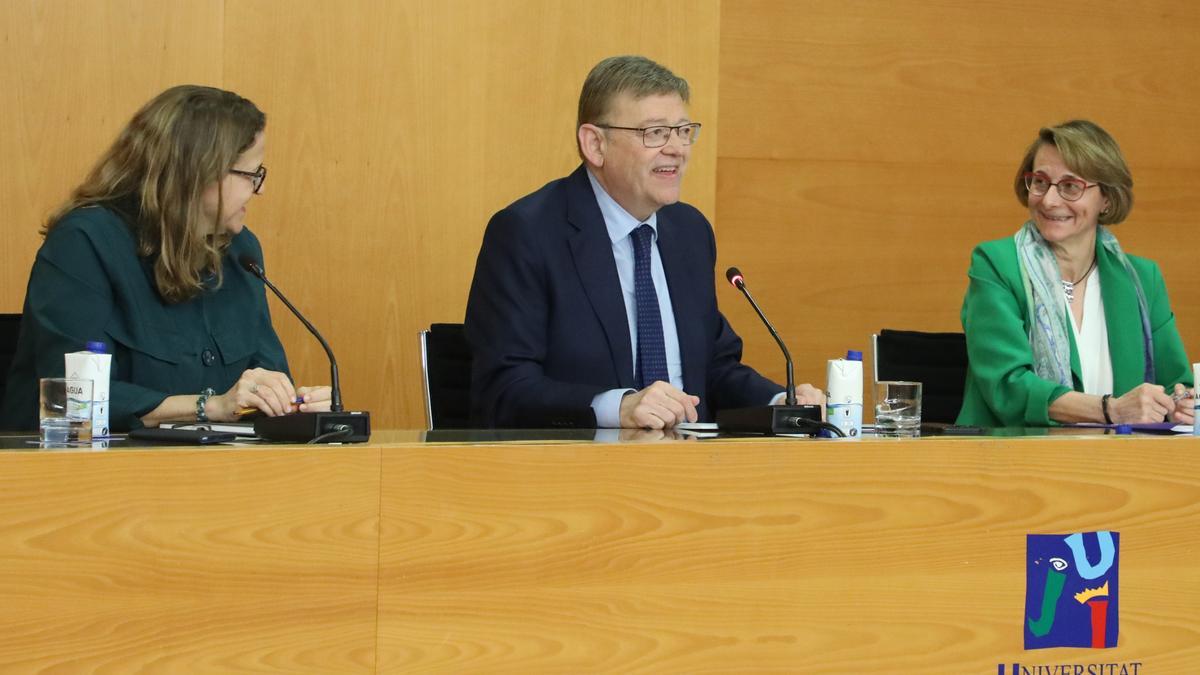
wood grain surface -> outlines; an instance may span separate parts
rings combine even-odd
[[[323,673],[370,672],[375,663],[379,450],[349,448],[341,450],[179,450],[0,454],[0,673]]]
[[[1198,595],[1193,543],[1200,532],[1200,482],[1192,457],[1198,442],[1190,439],[1088,440],[1008,440],[830,443],[690,443],[574,448],[458,448],[385,454],[383,461],[379,664],[381,672],[646,672],[995,673],[997,663],[1080,663],[1139,660],[1152,672],[1189,673],[1200,660],[1200,623],[1189,613]],[[1096,530],[1121,531],[1121,645],[1102,654],[1085,650],[1022,651],[1025,535]]]
[[[0,673],[318,673],[483,672],[494,673],[996,673],[998,663],[1034,665],[1140,662],[1148,674],[1186,674],[1200,662],[1200,574],[1194,562],[1200,527],[1200,472],[1194,459],[1200,439],[1151,437],[1072,436],[819,442],[781,439],[625,443],[422,443],[420,434],[379,432],[366,447],[0,453]],[[1026,535],[1101,530],[1120,531],[1120,639],[1114,650],[1022,650]]]

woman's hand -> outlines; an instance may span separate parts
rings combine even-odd
[[[330,410],[332,390],[330,386],[317,386],[315,387],[300,387],[296,390],[298,398],[302,398],[303,402],[299,404],[299,411],[304,412],[321,412]]]
[[[1164,421],[1169,413],[1177,410],[1176,402],[1167,394],[1162,386],[1148,383],[1143,383],[1118,398],[1109,398],[1109,416],[1113,423],[1159,423]]]
[[[1176,384],[1172,398],[1175,403],[1174,409],[1170,420],[1181,424],[1194,424],[1194,411],[1195,403],[1193,390],[1187,388],[1180,384]]]
[[[248,408],[256,409],[271,417],[294,412],[297,393],[286,373],[257,368],[244,371],[240,378],[226,393],[211,397],[207,404],[206,409],[209,419],[216,421],[236,421],[240,416],[239,411]]]

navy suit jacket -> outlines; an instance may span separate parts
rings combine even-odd
[[[496,213],[488,224],[478,258],[465,316],[465,331],[473,353],[472,412],[475,422],[491,427],[595,426],[591,400],[605,390],[635,387],[630,332],[611,242],[584,166],[549,184]],[[700,396],[699,419],[711,420],[717,409],[767,404],[782,388],[741,363],[742,343],[717,308],[714,277],[717,247],[710,224],[696,208],[680,202],[658,210],[657,243],[667,279],[679,339],[685,392]]]

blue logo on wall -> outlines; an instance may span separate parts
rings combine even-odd
[[[1098,531],[1065,535],[1027,535],[1027,575],[1024,630],[1024,649],[1036,649],[1056,647],[1111,648],[1116,646],[1119,632],[1118,609],[1119,532]]]

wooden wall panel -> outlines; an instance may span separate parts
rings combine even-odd
[[[729,0],[721,4],[721,140],[717,196],[717,234],[723,264],[739,264],[797,359],[797,377],[824,385],[824,362],[849,348],[869,350],[869,335],[883,327],[957,331],[971,248],[980,241],[1012,235],[1028,215],[1014,198],[1010,183],[1023,152],[1041,126],[1076,117],[1092,118],[1119,140],[1135,175],[1136,207],[1117,233],[1127,251],[1157,260],[1163,269],[1192,359],[1200,358],[1200,272],[1189,236],[1200,180],[1200,96],[1192,77],[1200,50],[1200,12],[1193,3],[1163,0],[1135,5],[1109,1],[1090,4],[1066,21],[1052,20],[1039,3],[871,2],[838,3]],[[777,378],[784,375],[778,352],[749,309],[730,295],[722,298],[725,311],[747,342],[747,358]]]
[[[577,5],[550,0],[494,3],[478,0],[432,1],[385,3],[264,2],[231,4],[227,9],[227,85],[259,102],[269,114],[269,193],[256,203],[251,221],[264,244],[271,275],[324,331],[340,357],[347,405],[371,408],[379,427],[423,425],[417,332],[433,322],[461,322],[484,224],[495,210],[573,169],[577,162],[573,131],[579,87],[590,66],[605,56],[638,51],[665,62],[696,84],[695,117],[716,121],[717,2],[678,3],[617,1]],[[299,379],[325,381],[325,357],[317,345],[277,305],[275,318]],[[716,144],[699,151],[687,189],[689,198],[711,211],[714,203]]]
[[[347,405],[372,410],[377,427],[423,425],[417,331],[433,322],[460,322],[485,222],[497,209],[575,168],[574,121],[579,88],[590,66],[607,55],[639,52],[661,61],[689,79],[695,89],[692,116],[707,123],[704,143],[697,146],[685,188],[686,198],[710,214],[715,210],[718,1],[611,0],[593,3],[463,0],[221,2],[169,3],[157,9],[138,2],[6,3],[0,10],[6,38],[0,56],[17,67],[0,69],[0,151],[8,160],[0,168],[0,204],[17,204],[4,221],[2,311],[19,311],[41,219],[57,205],[138,106],[167,85],[188,81],[220,85],[249,97],[267,112],[269,182],[250,208],[249,224],[264,243],[267,272],[324,333],[339,355]],[[299,382],[327,382],[325,353],[284,308],[273,301],[274,318]]]
[[[1087,116],[1107,126],[1124,146],[1137,179],[1137,207],[1119,233],[1128,250],[1156,259],[1164,269],[1185,336],[1200,330],[1200,280],[1187,235],[1200,177],[1197,93],[1190,76],[1200,44],[1200,10],[1185,2],[1098,3],[1046,33],[1043,6],[1027,1],[1007,4],[731,1],[562,3],[544,0],[491,3],[480,0],[377,2],[144,3],[59,1],[0,5],[3,33],[0,97],[0,202],[7,206],[0,241],[0,310],[19,311],[39,226],[141,102],[168,85],[187,81],[223,85],[251,97],[268,112],[270,182],[251,208],[250,224],[264,241],[269,273],[326,333],[341,359],[348,405],[373,410],[378,426],[419,426],[423,418],[415,332],[432,321],[460,321],[478,244],[490,213],[575,166],[572,131],[577,90],[587,69],[606,54],[641,51],[670,65],[694,84],[693,116],[707,124],[685,185],[685,198],[715,218],[723,266],[738,264],[797,355],[800,378],[822,384],[825,360],[849,348],[867,348],[869,334],[883,326],[955,330],[971,245],[1011,233],[1024,218],[1008,187],[1018,157],[1040,124]],[[774,347],[741,301],[725,289],[721,303],[747,342],[747,359],[774,377],[783,377]],[[320,348],[275,303],[276,321],[299,381],[328,380]]]
[[[371,673],[375,662],[379,450],[225,449],[1,454],[4,479],[0,495],[0,636],[0,671],[7,673],[286,673]]]
[[[223,35],[221,19],[223,0],[153,3],[136,0],[50,0],[42,2],[13,0],[0,5],[0,158],[0,312],[20,312],[30,269],[40,238],[37,233],[48,214],[61,204],[139,106],[167,87],[185,82],[220,85]]]

